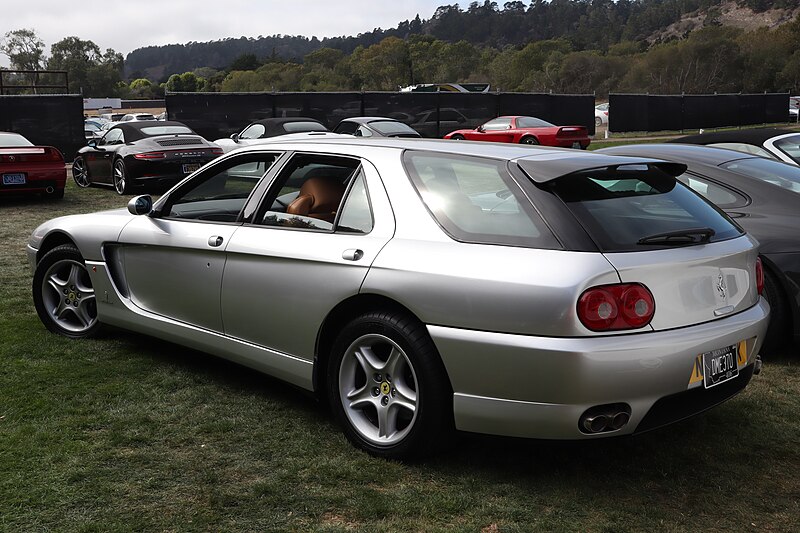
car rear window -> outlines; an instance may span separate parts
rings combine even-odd
[[[555,249],[561,249],[560,245],[529,200],[507,172],[505,162],[477,157],[412,151],[407,151],[404,155],[405,165],[412,182],[429,211],[440,225],[453,239],[464,242]]]
[[[140,129],[141,133],[147,136],[154,136],[178,134],[195,134],[190,128],[183,126],[148,126]]]
[[[743,233],[723,212],[704,200],[697,194],[671,176],[652,165],[636,164],[609,169],[578,172],[544,184],[563,201],[596,243],[600,250],[606,252],[622,252],[661,249],[725,240],[739,236]]]
[[[380,133],[385,135],[400,134],[416,134],[417,132],[407,125],[403,123],[395,121],[375,121],[368,124]]]
[[[731,171],[764,181],[796,193],[800,193],[800,167],[776,161],[760,158],[750,158],[732,161],[721,165],[721,167]]]
[[[13,133],[0,133],[0,146],[33,146],[33,144],[21,135]]]
[[[517,117],[517,128],[526,128],[549,127],[553,127],[554,125],[550,123],[540,119],[533,117]]]
[[[284,130],[288,133],[304,132],[317,131],[328,131],[326,127],[319,123],[315,122],[305,121],[307,122],[288,122],[283,125]]]

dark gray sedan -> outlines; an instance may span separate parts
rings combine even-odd
[[[393,119],[382,117],[352,117],[343,120],[334,128],[333,133],[352,135],[358,137],[388,137],[421,138],[420,134],[405,123]]]
[[[765,295],[771,305],[772,317],[767,339],[770,346],[779,347],[789,339],[800,340],[800,215],[800,167],[732,150],[702,146],[674,144],[644,144],[622,146],[598,150],[609,154],[661,158],[686,164],[689,169],[679,179],[721,208],[759,241],[765,276]]]

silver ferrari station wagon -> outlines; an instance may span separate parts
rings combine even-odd
[[[770,311],[761,294],[763,278],[755,241],[727,216],[674,178],[687,167],[668,162],[550,148],[434,140],[346,139],[278,141],[233,151],[193,173],[154,203],[148,195],[132,198],[127,209],[53,219],[34,230],[28,248],[36,310],[48,330],[74,339],[94,335],[106,323],[222,356],[313,392],[329,404],[349,439],[358,447],[381,457],[402,458],[433,452],[450,442],[458,430],[501,435],[555,439],[584,439],[638,433],[675,422],[719,404],[743,389],[760,367],[759,353]]]

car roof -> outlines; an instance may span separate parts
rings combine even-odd
[[[359,116],[357,117],[348,117],[341,120],[341,122],[349,121],[354,122],[361,124],[366,124],[372,122],[380,121],[403,122],[394,118],[378,116]]]
[[[786,134],[797,133],[790,130],[775,128],[753,128],[755,129],[735,130],[705,133],[677,138],[668,142],[681,143],[706,144],[712,143],[731,142],[739,142],[747,144],[761,145],[767,140],[777,136]]]
[[[662,144],[655,143],[649,144],[624,145],[601,149],[596,151],[607,154],[626,155],[645,157],[655,157],[669,160],[688,161],[694,163],[716,166],[735,160],[759,158],[755,155],[728,149],[692,144]]]
[[[597,169],[629,164],[645,163],[658,165],[670,174],[677,175],[685,171],[686,165],[650,158],[640,158],[620,156],[563,148],[471,141],[455,141],[439,139],[420,139],[375,137],[365,138],[346,135],[340,137],[308,138],[289,141],[277,136],[274,141],[237,149],[238,153],[271,149],[302,150],[310,147],[322,152],[341,147],[369,147],[376,148],[435,152],[466,156],[475,156],[517,162],[536,183],[543,183],[582,170]]]

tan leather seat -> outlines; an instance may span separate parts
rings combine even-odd
[[[345,191],[345,186],[340,182],[334,179],[322,177],[312,177],[305,181],[299,191],[299,196],[287,206],[287,213],[306,216],[323,220],[333,223],[338,208]]]

